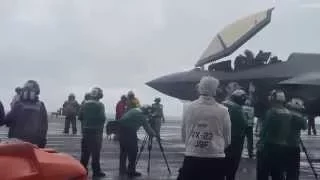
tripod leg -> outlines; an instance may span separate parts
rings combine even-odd
[[[163,147],[160,141],[160,137],[156,137],[158,143],[163,157],[165,161],[169,174],[171,174],[171,171],[166,157],[164,151]]]
[[[140,151],[137,157],[136,161],[136,165],[137,165],[143,151],[147,142],[148,138],[148,136],[145,136],[145,137],[140,148]]]
[[[153,140],[152,139],[154,138],[150,137],[149,136],[148,150],[149,154],[148,159],[148,168],[147,170],[149,175],[150,172],[150,161],[151,157],[152,145]]]
[[[305,146],[304,145],[302,140],[301,139],[300,137],[299,139],[300,143],[303,150],[306,156],[308,162],[312,170],[316,180],[318,180],[318,175],[315,170],[314,168],[311,160]]]

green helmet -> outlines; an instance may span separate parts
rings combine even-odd
[[[230,98],[231,98],[231,100],[240,105],[244,105],[246,100],[247,100],[247,95],[245,91],[241,89],[236,89],[238,90],[233,91]]]
[[[269,96],[268,98],[270,102],[285,103],[286,99],[286,97],[284,91],[283,91],[279,89],[275,89],[271,91]]]
[[[68,99],[75,99],[75,94],[71,93],[70,93],[68,97]]]

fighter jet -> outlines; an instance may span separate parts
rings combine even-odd
[[[254,64],[250,67],[249,65],[245,67],[239,68],[239,70],[232,70],[228,69],[222,70],[216,70],[214,65],[222,65],[222,63],[209,65],[209,70],[203,70],[200,68],[196,68],[192,70],[183,72],[176,73],[158,78],[147,83],[147,85],[167,95],[183,100],[193,100],[197,98],[196,85],[203,76],[212,76],[218,78],[224,86],[230,82],[236,82],[247,89],[250,83],[253,83],[258,93],[261,90],[269,90],[277,87],[279,82],[290,79],[302,74],[312,72],[320,72],[320,54],[296,53],[292,53],[289,57],[287,61],[280,61],[272,63],[258,65]],[[230,64],[230,61],[224,61],[223,63]]]
[[[271,19],[272,8],[247,17],[236,22],[228,26],[214,37],[212,41],[192,70],[168,75],[161,77],[146,83],[149,86],[167,95],[183,100],[193,100],[197,98],[197,91],[195,87],[203,76],[213,76],[220,80],[222,94],[225,90],[225,87],[231,82],[237,82],[242,88],[248,89],[251,84],[255,89],[255,97],[258,97],[256,102],[263,110],[266,105],[268,92],[275,88],[284,88],[287,92],[289,96],[296,96],[301,97],[310,101],[314,101],[320,98],[320,94],[316,93],[315,88],[312,88],[309,93],[305,93],[304,86],[279,85],[280,82],[311,72],[320,72],[320,54],[296,53],[292,53],[286,61],[279,60],[276,56],[271,57],[271,53],[260,51],[255,57],[250,50],[245,51],[245,55],[240,55],[236,57],[234,61],[229,60],[217,63],[218,60],[229,55],[241,46],[269,23]],[[207,69],[204,68],[208,65]]]

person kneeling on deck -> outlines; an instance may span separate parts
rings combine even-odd
[[[133,108],[126,113],[124,115],[119,121],[119,130],[120,152],[120,163],[119,172],[121,176],[126,174],[130,177],[134,177],[141,176],[141,173],[136,171],[136,161],[138,150],[138,141],[137,132],[142,125],[145,130],[149,136],[156,136],[156,134],[147,121],[147,117],[151,110],[151,107],[146,105],[139,108]],[[127,170],[126,164],[127,156],[129,161],[128,168]]]

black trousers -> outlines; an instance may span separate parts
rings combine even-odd
[[[184,159],[182,168],[179,170],[179,174],[177,180],[224,180],[225,174],[226,172],[225,167],[226,169],[225,162],[225,158],[208,158],[190,157],[186,156]]]
[[[120,162],[119,173],[122,174],[129,172],[129,173],[136,172],[136,162],[138,150],[138,141],[137,134],[135,130],[128,127],[122,126],[121,125],[119,131],[120,151]],[[127,167],[127,158],[129,162],[128,166],[128,170]]]
[[[103,130],[89,129],[83,129],[82,135],[83,133],[83,135],[81,143],[81,163],[87,170],[87,167],[88,163],[91,155],[92,159],[92,161],[91,159],[92,165],[93,173],[97,173],[101,172],[100,161],[100,153],[102,145],[103,134]]]
[[[300,148],[298,147],[288,147],[286,151],[287,156],[286,167],[286,180],[299,180],[300,161]]]
[[[243,137],[239,137],[231,142],[231,144],[226,150],[226,161],[228,169],[228,174],[227,172],[226,179],[229,180],[235,180],[236,173],[238,169],[240,162],[243,148],[244,140],[244,135]]]
[[[245,135],[247,143],[247,148],[249,157],[251,158],[253,155],[253,128],[252,126],[248,126],[245,131]]]
[[[311,130],[312,130],[314,135],[316,135],[317,134],[315,124],[315,117],[313,116],[309,116],[308,119],[308,135],[311,135]]]
[[[286,155],[287,147],[281,146],[282,145],[270,144],[266,144],[263,148],[263,149],[258,151],[257,156],[257,180],[268,180],[270,175],[272,178],[272,180],[284,180],[284,174],[286,170],[287,154]]]
[[[72,124],[72,128],[73,134],[76,134],[77,133],[76,120],[76,116],[66,116],[65,120],[65,124],[64,133],[68,134],[69,132],[70,127],[70,123]]]

